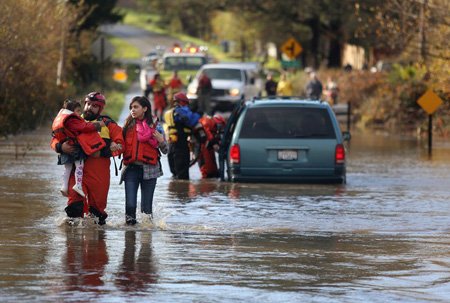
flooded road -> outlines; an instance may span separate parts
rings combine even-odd
[[[450,295],[450,143],[436,141],[432,159],[428,158],[425,141],[390,137],[382,134],[354,133],[349,147],[347,185],[305,185],[233,184],[214,180],[202,181],[197,167],[191,167],[192,182],[171,180],[166,158],[162,159],[165,174],[158,182],[155,195],[155,226],[140,218],[141,223],[133,227],[124,226],[124,188],[118,185],[118,177],[113,176],[108,207],[109,216],[106,226],[100,227],[87,220],[77,228],[64,225],[65,200],[58,192],[63,169],[56,165],[56,155],[49,148],[50,131],[42,129],[30,134],[0,142],[0,240],[0,297],[2,302],[88,302],[130,302],[146,300],[162,302],[427,302],[448,302]]]

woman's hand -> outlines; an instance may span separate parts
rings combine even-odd
[[[164,138],[164,136],[162,134],[155,130],[153,134],[156,139],[159,143],[161,143],[165,141]]]

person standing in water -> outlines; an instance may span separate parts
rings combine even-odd
[[[131,113],[127,118],[123,129],[123,134],[125,142],[125,149],[123,159],[124,168],[122,171],[121,182],[125,181],[125,198],[126,202],[125,209],[126,214],[125,221],[127,225],[133,225],[137,223],[136,217],[137,201],[137,192],[140,185],[141,191],[141,212],[148,215],[150,222],[153,220],[153,197],[156,185],[157,178],[163,175],[160,159],[161,153],[166,154],[168,151],[168,145],[162,133],[157,130],[157,119],[152,117],[151,105],[149,100],[143,96],[136,96],[131,100],[129,108]]]

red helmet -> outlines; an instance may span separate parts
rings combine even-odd
[[[103,109],[106,103],[106,99],[103,94],[102,94],[98,92],[92,92],[88,94],[87,94],[84,101],[86,102],[90,102],[99,106],[100,107],[100,111]]]
[[[226,123],[225,119],[219,114],[215,114],[213,117],[214,120],[216,124],[218,124],[224,126]]]
[[[185,93],[181,92],[179,92],[174,95],[174,101],[179,103],[181,105],[187,105],[189,104],[189,100]]]

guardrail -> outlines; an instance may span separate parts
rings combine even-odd
[[[350,102],[346,102],[348,103],[344,103],[333,105],[332,104],[332,108],[337,118],[338,122],[346,125],[347,131],[350,131],[351,123],[351,106]]]

